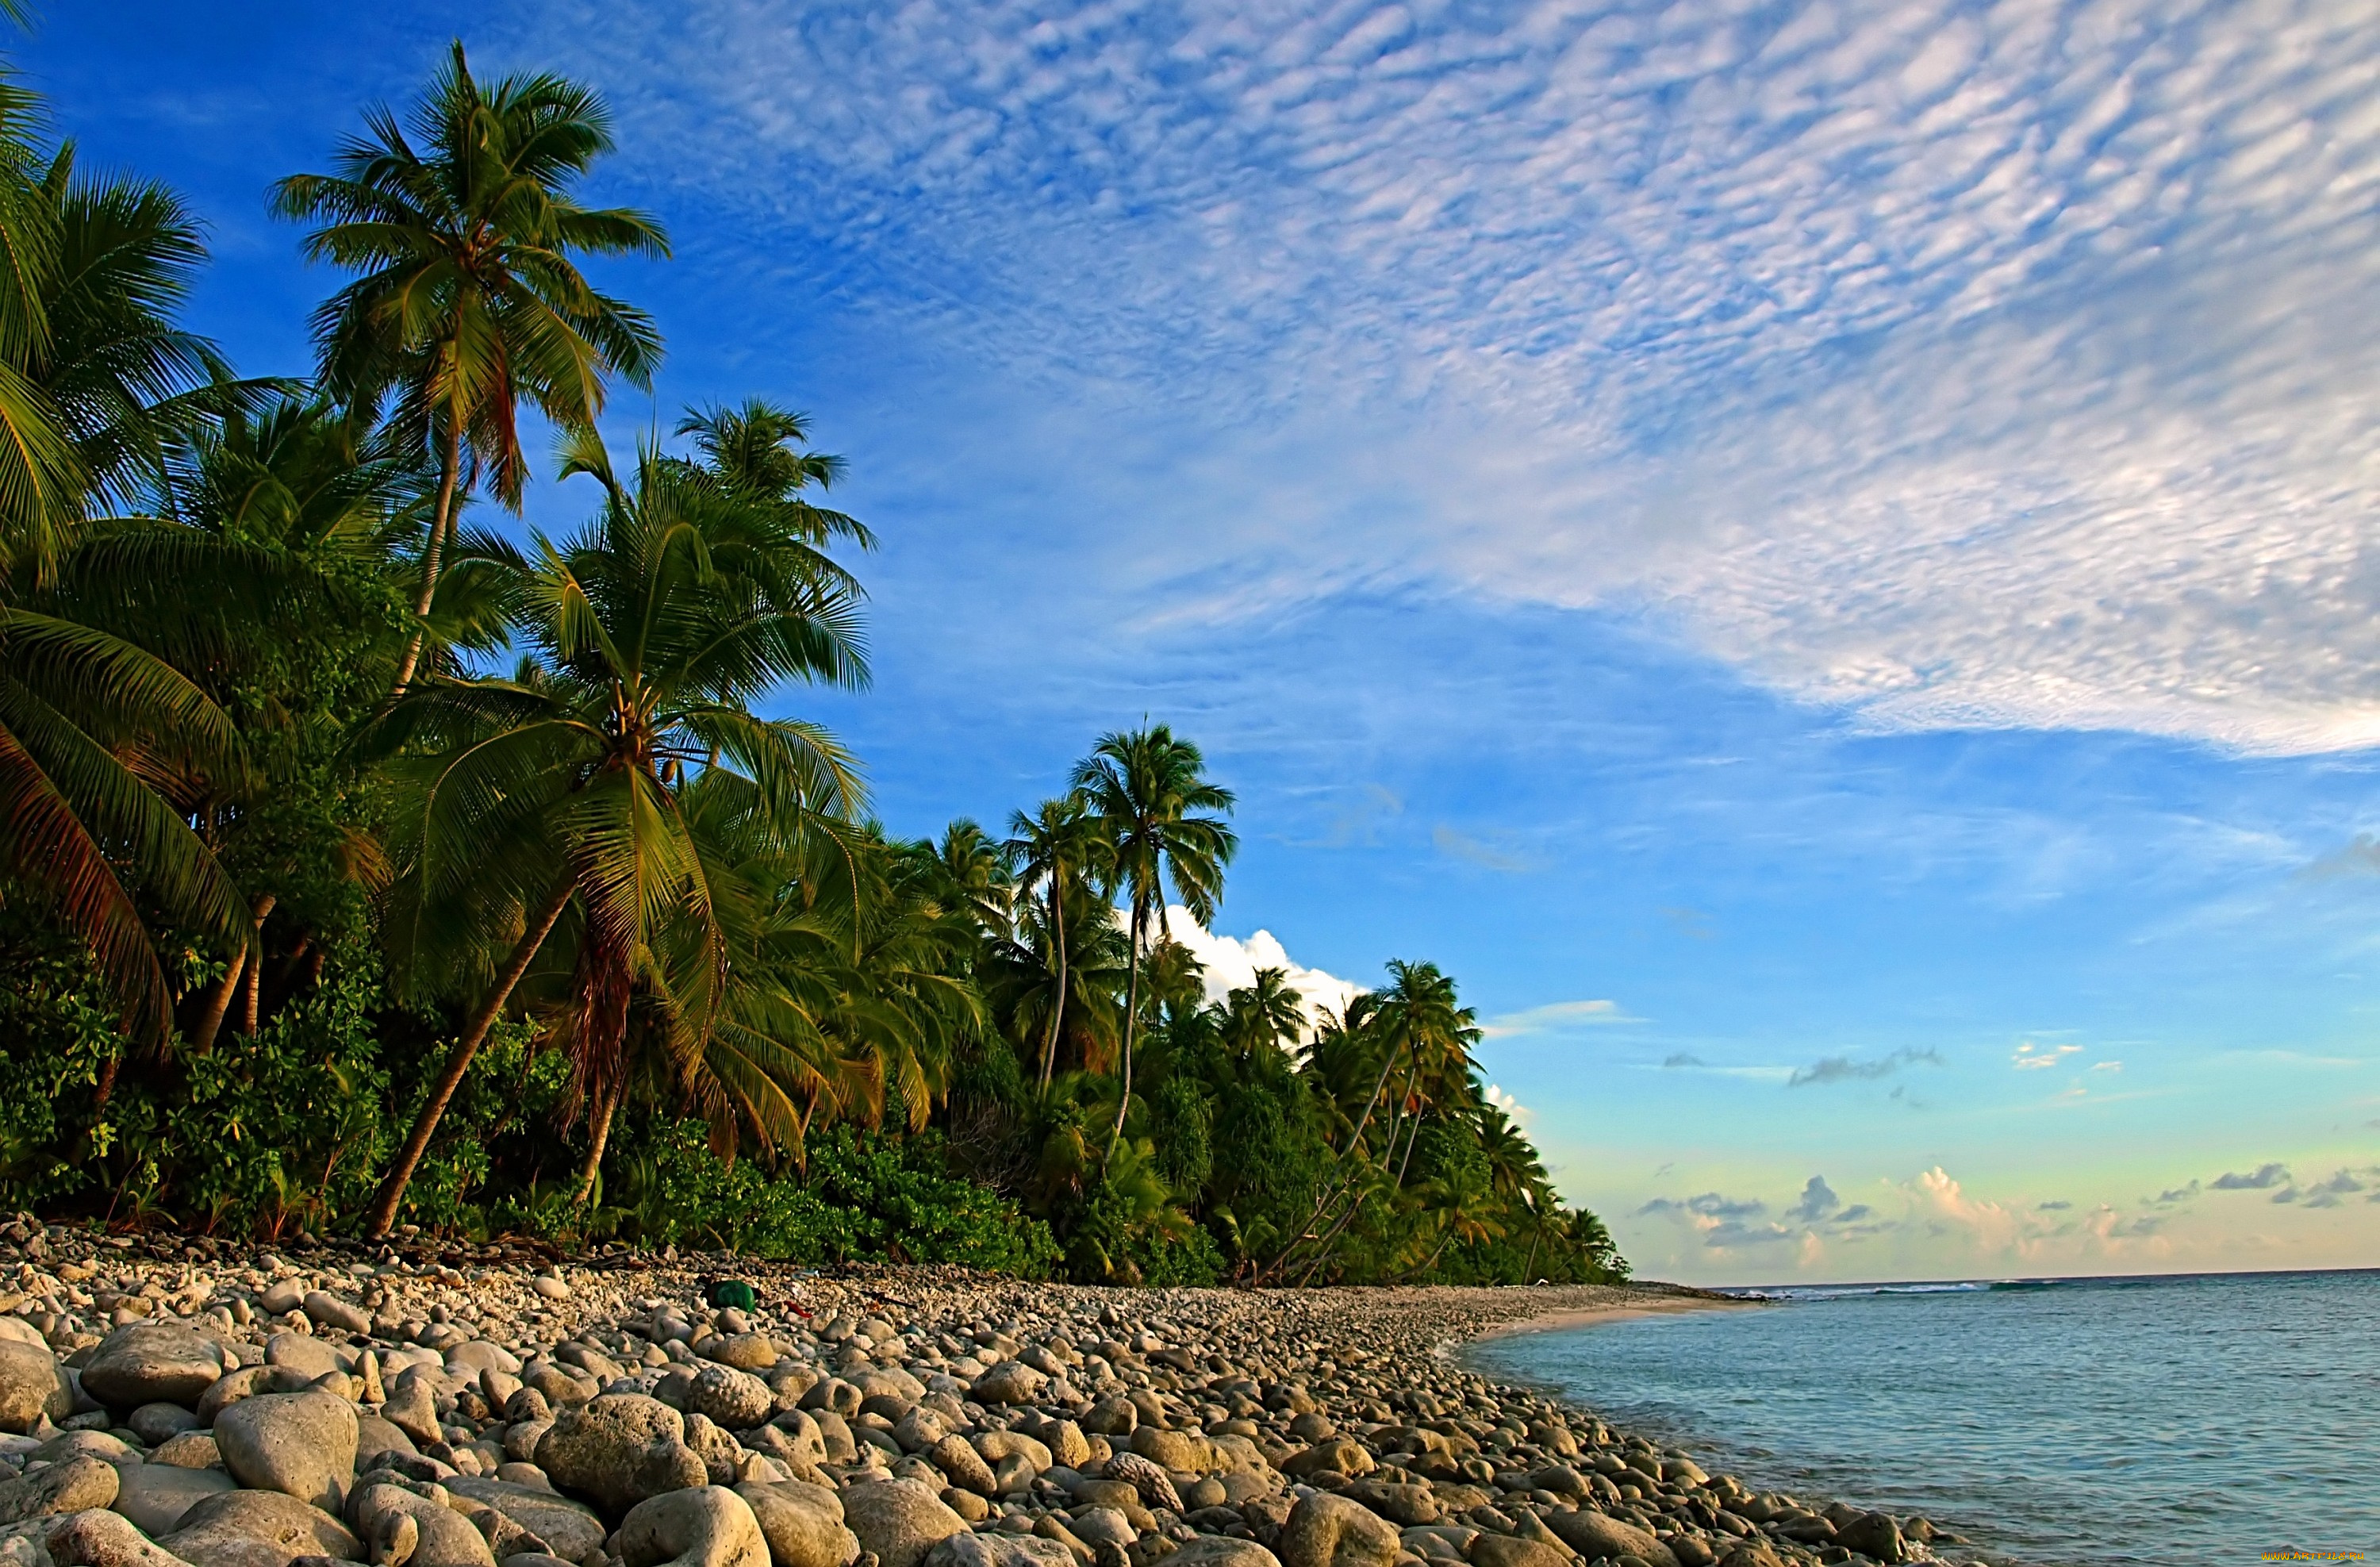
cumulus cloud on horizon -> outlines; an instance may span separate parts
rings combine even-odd
[[[1167,909],[1166,924],[1170,934],[1201,962],[1208,1000],[1220,1002],[1232,990],[1252,986],[1258,968],[1284,969],[1288,984],[1304,1001],[1309,1027],[1325,1014],[1342,1013],[1349,1002],[1367,988],[1320,970],[1295,963],[1271,931],[1261,929],[1244,939],[1210,932],[1178,905]]]
[[[2121,726],[2281,752],[2380,743],[2380,564],[2367,521],[2380,506],[2380,317],[2364,307],[2380,277],[2380,117],[2364,111],[2380,38],[2366,6],[1934,0],[1794,8],[1522,0],[1460,10],[1357,0],[1267,15],[1207,0],[1117,9],[1079,0],[925,0],[901,6],[698,0],[655,30],[587,6],[550,7],[539,41],[622,83],[621,108],[675,160],[644,176],[749,222],[781,278],[790,234],[811,248],[805,275],[948,362],[1000,362],[1085,409],[1141,408],[1157,428],[1198,409],[1203,435],[1153,441],[1158,498],[1200,517],[1119,534],[1148,616],[1228,613],[1385,578],[1431,579],[1492,597],[1640,610],[1761,680],[1883,726]]]

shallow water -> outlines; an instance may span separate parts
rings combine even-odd
[[[2250,1562],[2269,1549],[2359,1550],[2380,1561],[2380,1270],[1924,1287],[1789,1289],[1769,1307],[1647,1318],[1487,1341],[1465,1353],[1485,1375],[1550,1387],[1618,1424],[1675,1443],[1755,1485],[1932,1517],[1976,1541],[1984,1560],[2039,1566]]]

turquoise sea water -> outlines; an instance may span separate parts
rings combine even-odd
[[[1680,1314],[1489,1340],[1465,1353],[1483,1375],[1547,1387],[1622,1426],[1678,1444],[1756,1486],[1932,1517],[1976,1541],[1980,1560],[2043,1567],[2252,1562],[2278,1548],[2361,1551],[2380,1562],[2380,1270],[1912,1286],[1790,1288],[1762,1309]]]

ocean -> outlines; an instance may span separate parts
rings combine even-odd
[[[2034,1567],[2247,1563],[2281,1548],[2380,1555],[2380,1270],[1776,1289],[1764,1309],[1682,1313],[1488,1340],[1463,1352],[1482,1375],[1548,1388],[1621,1426],[1687,1449],[1711,1471],[1729,1470],[1752,1485],[1935,1519],[1981,1548],[1945,1555]]]

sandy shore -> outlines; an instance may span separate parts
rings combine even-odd
[[[1648,1317],[1718,1310],[1755,1309],[1766,1304],[1697,1293],[1691,1294],[1661,1294],[1596,1306],[1559,1307],[1524,1319],[1491,1327],[1475,1336],[1480,1339],[1519,1336],[1585,1327]]]

